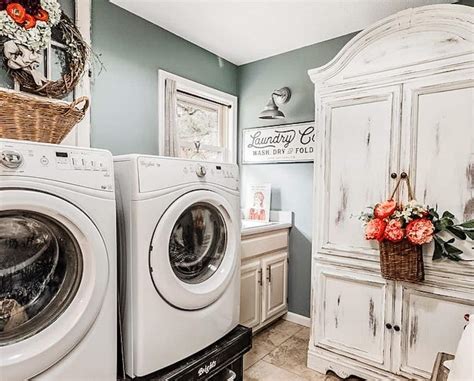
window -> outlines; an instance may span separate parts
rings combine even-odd
[[[222,162],[236,162],[236,97],[160,70],[160,92],[159,119],[160,155],[167,155],[189,159]],[[172,90],[166,89],[171,79],[173,83]],[[172,118],[166,117],[167,112],[173,114]]]

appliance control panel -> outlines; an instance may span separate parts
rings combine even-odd
[[[78,185],[89,188],[110,192],[114,191],[113,166],[112,155],[107,151],[55,145],[0,139],[0,176],[18,175],[19,176],[39,178]]]
[[[163,189],[174,186],[196,182],[215,184],[234,190],[239,190],[239,175],[238,166],[234,164],[203,162],[189,160],[147,156],[141,156],[137,158],[140,192],[148,192]]]

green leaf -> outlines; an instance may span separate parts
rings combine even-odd
[[[439,215],[436,210],[432,208],[432,209],[429,210],[429,214],[432,216],[434,217],[432,218],[439,219]]]
[[[455,226],[448,226],[447,229],[449,232],[458,238],[462,240],[465,240],[467,237],[466,232],[465,234],[462,230]]]
[[[465,234],[472,240],[474,240],[474,231],[465,231]]]
[[[444,243],[446,244],[444,246],[446,251],[450,254],[462,254],[463,252],[463,251],[448,243]]]
[[[442,259],[443,255],[443,249],[441,245],[435,240],[434,245],[434,250],[432,259],[435,260],[437,260]]]
[[[470,229],[474,229],[474,219],[467,221],[460,224],[458,225],[464,228]]]
[[[445,211],[442,216],[442,218],[446,218],[453,219],[456,217],[453,214],[448,211]]]

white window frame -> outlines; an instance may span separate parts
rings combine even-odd
[[[170,79],[175,81],[177,90],[196,95],[196,96],[205,98],[215,102],[230,106],[228,118],[228,131],[225,132],[226,145],[229,151],[228,158],[231,163],[237,163],[237,123],[238,111],[237,113],[238,98],[235,96],[204,85],[185,78],[160,69],[158,72],[158,140],[159,154],[164,155],[165,149],[164,145],[165,139],[164,135],[165,115],[165,80]],[[202,146],[203,150],[207,147]]]

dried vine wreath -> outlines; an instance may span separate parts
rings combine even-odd
[[[59,23],[54,27],[61,37],[61,42],[66,46],[65,53],[65,65],[67,72],[63,75],[61,79],[54,81],[49,80],[41,86],[37,85],[33,77],[29,72],[22,70],[14,70],[8,69],[10,76],[19,83],[22,89],[35,94],[59,99],[64,97],[72,91],[78,83],[83,75],[86,64],[91,54],[91,48],[83,39],[79,31],[73,21],[62,11]]]

